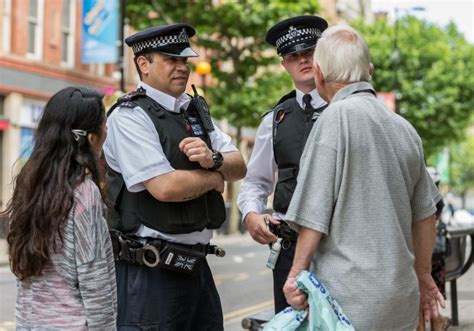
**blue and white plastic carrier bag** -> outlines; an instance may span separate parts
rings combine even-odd
[[[299,288],[303,291],[308,294],[308,302],[309,306],[306,310],[298,311],[290,307],[286,308],[265,325],[263,331],[346,331],[355,330],[350,321],[334,298],[332,298],[328,291],[315,274],[307,271],[302,271],[297,277],[296,282]],[[307,319],[309,309],[310,319]]]

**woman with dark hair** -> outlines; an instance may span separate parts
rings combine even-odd
[[[80,87],[68,87],[56,93],[48,102],[35,134],[35,142],[31,156],[16,178],[13,196],[4,214],[9,221],[9,232],[7,238],[11,268],[17,279],[16,323],[18,328],[37,329],[93,329],[108,330],[115,329],[116,317],[116,287],[113,254],[107,225],[102,213],[103,189],[101,185],[101,169],[98,161],[106,135],[106,118],[101,94],[94,90]]]

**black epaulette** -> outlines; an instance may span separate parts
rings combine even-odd
[[[111,107],[107,113],[107,116],[111,116],[110,115],[116,107],[134,108],[138,105],[133,101],[145,96],[146,96],[146,91],[144,88],[140,87],[138,89],[127,93],[118,98],[115,104]]]
[[[146,91],[143,87],[139,87],[137,90],[131,91],[125,94],[118,98],[117,102],[119,103],[122,101],[130,101],[135,99],[139,97],[146,96]]]

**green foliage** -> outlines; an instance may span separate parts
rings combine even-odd
[[[467,136],[467,138],[463,141],[450,147],[450,169],[452,181],[452,184],[455,190],[459,195],[464,196],[470,188],[474,188],[474,133]]]
[[[394,25],[389,23],[384,19],[380,19],[370,26],[361,22],[355,26],[362,34],[368,43],[375,68],[373,79],[376,89],[380,91],[389,91],[398,90],[397,111],[413,124],[423,140],[426,155],[432,155],[451,142],[460,140],[464,136],[465,130],[469,122],[469,117],[474,108],[474,46],[466,41],[453,24],[444,28],[407,16],[398,21],[398,42],[399,56],[394,58]]]
[[[198,35],[191,40],[205,49],[212,67],[212,73],[215,83],[205,91],[212,110],[213,117],[228,119],[235,127],[257,126],[260,116],[274,105],[282,95],[293,89],[290,79],[280,70],[276,53],[264,40],[267,29],[278,21],[291,16],[317,13],[319,8],[315,1],[297,2],[282,0],[244,0],[238,1],[224,0],[218,5],[212,0],[182,1],[153,0],[155,1],[127,0],[127,15],[130,19],[130,24],[139,29],[174,22],[186,22],[195,27]],[[148,19],[150,11],[158,14],[156,19]]]

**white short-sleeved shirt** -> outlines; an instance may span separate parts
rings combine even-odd
[[[269,112],[263,119],[257,130],[255,142],[251,157],[247,167],[247,174],[240,188],[240,192],[238,198],[238,205],[242,215],[243,220],[249,212],[263,213],[266,208],[268,196],[273,192],[276,179],[277,166],[274,157],[272,132],[273,126],[273,112]],[[312,97],[311,104],[314,109],[319,108],[327,104],[319,95],[316,88],[309,93]],[[296,88],[296,100],[302,112],[305,106],[303,102],[304,93]],[[284,214],[275,212],[273,215],[274,219],[284,220]]]
[[[160,175],[166,174],[175,170],[170,164],[163,151],[158,133],[152,121],[143,109],[137,106],[133,109],[121,107],[114,110],[107,120],[108,135],[104,145],[104,155],[109,166],[114,170],[122,174],[127,189],[131,192],[139,192],[145,189],[143,182]],[[213,231],[208,229],[187,234],[166,234],[141,225],[136,234],[143,237],[155,237],[186,244],[208,243],[212,236]],[[177,98],[173,97],[155,89],[143,82],[139,82],[138,87],[143,87],[148,95],[170,112],[180,112],[181,107],[186,108],[191,100],[190,96],[184,93]],[[209,133],[212,147],[222,153],[237,151],[236,147],[231,142],[231,137],[224,133],[215,125],[215,130]]]

